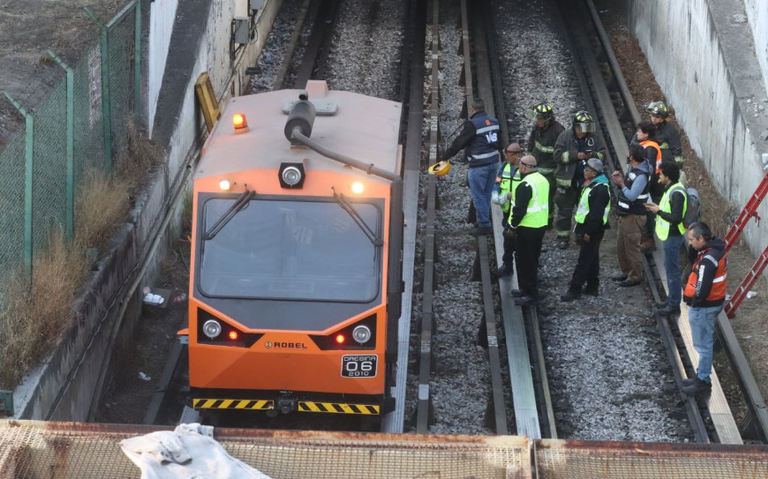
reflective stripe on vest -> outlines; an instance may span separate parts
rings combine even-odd
[[[624,194],[622,190],[619,190],[619,197],[617,201],[617,205],[620,213],[625,214],[632,213],[645,215],[646,213],[643,204],[646,203],[649,197],[650,183],[650,175],[644,171],[638,169],[630,165],[628,170],[624,177],[625,187],[631,190],[635,180],[640,176],[645,176],[646,180],[646,185],[642,193],[634,201],[630,201]]]
[[[526,213],[519,225],[523,227],[534,228],[546,227],[548,223],[548,198],[549,184],[546,178],[538,172],[534,172],[522,178],[522,181],[528,183],[532,190],[532,196],[529,202]]]
[[[497,125],[492,125],[490,126],[484,127],[476,130],[476,133],[479,134],[485,133],[491,131],[495,131],[499,130],[499,126]]]
[[[691,299],[695,296],[697,287],[699,287],[699,273],[701,265],[703,259],[708,259],[711,264],[717,267],[716,276],[713,280],[709,294],[703,301],[717,301],[724,300],[727,292],[727,253],[717,263],[711,255],[706,254],[711,248],[708,249],[701,251],[694,262],[691,272],[685,287],[684,297]]]
[[[554,172],[555,170],[555,168],[550,168],[538,167],[537,170],[539,173],[544,174],[550,174]]]
[[[639,143],[645,147],[652,146],[656,149],[657,154],[656,158],[655,173],[657,176],[660,172],[660,166],[662,162],[662,158],[661,149],[660,145],[656,142],[651,140],[646,140]]]
[[[506,198],[507,194],[511,192],[512,193],[512,197],[510,201],[506,202],[501,206],[502,210],[505,214],[509,212],[512,207],[514,207],[514,203],[516,190],[516,184],[520,179],[520,174],[519,169],[515,170],[514,176],[511,175],[512,165],[507,162],[502,170],[502,174],[500,178],[500,196]]]
[[[484,153],[486,154],[471,155],[472,160],[473,159],[483,159],[493,157],[498,155],[498,152],[493,151],[495,152]]]
[[[610,189],[607,183],[595,183],[584,187],[582,191],[574,221],[579,224],[583,224],[584,223],[589,212],[589,197],[593,189],[599,187],[600,185],[604,185],[608,191],[609,197],[609,201],[604,210],[603,217],[603,225],[608,224],[608,217],[610,210]]]
[[[671,203],[670,199],[673,192],[678,191],[683,194],[684,198],[682,217],[684,217],[687,209],[687,194],[684,187],[678,183],[667,190],[664,194],[660,203],[659,208],[661,212],[671,213]],[[657,214],[655,230],[657,235],[661,241],[665,241],[669,237],[670,223]],[[678,225],[678,229],[681,234],[685,234],[685,227],[681,221]]]

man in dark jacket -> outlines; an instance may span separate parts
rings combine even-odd
[[[685,301],[689,306],[689,320],[694,346],[699,355],[699,359],[696,377],[684,381],[683,393],[689,396],[694,396],[711,391],[710,379],[713,351],[713,334],[718,315],[722,311],[727,289],[727,256],[725,244],[722,240],[713,236],[711,231],[705,223],[697,222],[688,227],[687,235],[690,246],[689,255],[693,265],[684,293]]]
[[[555,224],[558,240],[558,248],[566,249],[569,243],[573,210],[578,200],[582,185],[584,181],[583,170],[585,162],[591,158],[602,160],[606,150],[596,133],[596,124],[591,114],[586,111],[579,111],[574,116],[572,128],[562,132],[557,139],[554,150],[554,156],[557,166],[555,172],[557,191],[555,198],[557,209]]]
[[[554,157],[554,146],[560,134],[564,131],[564,127],[556,120],[553,108],[551,104],[545,102],[537,104],[527,115],[535,121],[528,142],[528,149],[537,160],[538,172],[544,176],[550,184],[549,199],[549,211],[548,226],[551,227],[554,222],[555,210],[555,196],[557,188],[554,173],[557,166]]]
[[[575,235],[580,246],[579,257],[567,292],[561,296],[561,301],[567,302],[580,298],[582,291],[582,287],[586,281],[584,293],[595,296],[599,295],[599,248],[605,231],[608,227],[608,216],[610,209],[610,186],[607,178],[603,173],[603,165],[600,160],[593,158],[587,161],[584,170],[585,181],[581,194],[575,218]]]
[[[651,121],[655,126],[656,130],[654,138],[661,148],[662,157],[662,161],[672,161],[676,162],[681,170],[683,165],[682,148],[680,136],[676,128],[667,121],[672,111],[663,101],[654,101],[645,108],[651,116]]]
[[[511,292],[516,304],[520,306],[526,306],[536,302],[538,298],[538,268],[543,239],[546,232],[548,217],[548,193],[549,185],[546,179],[538,173],[536,161],[533,156],[525,156],[519,160],[520,180],[517,184],[514,194],[514,205],[511,209],[507,228],[504,234],[515,241],[515,253],[520,289]]]
[[[647,219],[647,213],[644,206],[649,197],[649,180],[651,176],[650,166],[645,157],[645,148],[638,144],[632,144],[629,148],[629,163],[626,174],[616,171],[612,174],[612,180],[620,189],[617,204],[619,226],[617,240],[617,252],[621,273],[613,278],[620,286],[629,287],[640,284],[643,277],[640,246]]]
[[[685,228],[682,222],[687,208],[687,194],[685,189],[679,182],[680,169],[675,162],[662,162],[660,169],[660,180],[665,185],[666,189],[659,205],[649,203],[645,205],[646,209],[655,215],[655,233],[663,243],[664,261],[667,277],[668,297],[666,302],[657,304],[657,312],[661,315],[680,314],[679,305],[681,301],[681,283],[680,250],[684,238]]]
[[[439,160],[445,161],[457,154],[461,149],[465,149],[465,154],[469,165],[468,180],[472,201],[474,205],[477,217],[477,226],[470,232],[475,236],[490,234],[493,230],[490,215],[491,198],[496,182],[496,176],[499,166],[499,155],[500,147],[498,139],[499,123],[497,119],[487,114],[485,110],[485,105],[483,99],[474,99],[470,119],[465,124],[461,132]]]

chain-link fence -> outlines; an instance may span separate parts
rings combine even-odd
[[[52,52],[48,53],[67,73],[65,78],[34,111],[28,111],[6,93],[8,98],[26,119],[26,128],[13,137],[0,155],[0,188],[4,192],[0,201],[3,213],[0,217],[0,284],[22,266],[33,276],[32,266],[34,257],[46,248],[52,230],[60,230],[70,241],[74,234],[74,200],[86,181],[86,171],[101,170],[111,174],[113,159],[126,150],[129,124],[139,108],[141,16],[141,0],[133,0],[107,23],[102,23],[90,10],[85,11],[94,21],[94,27],[100,31],[100,42],[86,53],[77,64],[70,68]]]

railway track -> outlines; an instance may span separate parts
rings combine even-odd
[[[413,408],[415,432],[477,432],[514,433],[535,438],[558,437],[555,409],[549,388],[539,311],[534,307],[521,308],[513,304],[509,292],[516,286],[516,277],[498,279],[498,287],[492,282],[491,261],[502,257],[501,210],[493,205],[493,253],[484,236],[471,247],[476,260],[475,279],[481,282],[473,293],[475,318],[481,318],[477,339],[486,349],[466,364],[443,364],[445,350],[453,346],[450,328],[444,327],[440,313],[446,294],[454,294],[437,283],[448,270],[446,253],[437,254],[439,245],[458,240],[456,230],[447,230],[440,217],[457,223],[456,193],[445,194],[449,181],[457,182],[458,172],[450,181],[421,173],[436,161],[443,146],[446,118],[460,109],[468,110],[466,102],[476,95],[485,99],[490,113],[498,117],[502,126],[500,143],[505,146],[515,134],[507,131],[507,122],[503,77],[509,74],[500,63],[496,21],[490,0],[468,8],[463,0],[453,10],[437,1],[416,0],[409,2],[406,50],[411,50],[410,61],[402,61],[400,94],[407,107],[402,133],[405,148],[403,172],[405,228],[403,240],[403,302],[398,334],[399,354],[392,389],[397,409],[383,418],[381,431],[397,433],[408,429],[408,404]],[[570,42],[577,82],[586,107],[598,117],[609,153],[606,162],[619,169],[627,148],[627,139],[639,117],[591,0],[585,0],[582,6],[567,5],[569,14],[560,16],[559,27]],[[299,85],[308,72],[330,72],[329,45],[314,45],[334,36],[329,28],[336,20],[318,22],[311,17],[315,8],[326,16],[338,6],[301,1],[296,23],[273,84],[275,88]],[[680,396],[696,442],[740,443],[741,437],[721,391],[715,391],[711,400],[700,402]],[[457,373],[476,374],[479,367],[487,379],[479,395],[471,399],[485,414],[472,410],[461,419],[448,415],[450,427],[440,423],[446,406],[435,406],[435,396],[445,395],[442,379],[456,380]],[[161,417],[184,398],[172,398],[167,394],[181,388],[178,361],[184,350],[180,344],[174,347],[144,423],[169,422]],[[688,321],[654,317],[675,382],[680,385],[692,360],[685,347],[680,347],[679,331],[684,331]],[[454,48],[443,35],[449,23],[460,24],[461,50],[464,87],[456,97],[457,85],[439,84],[440,78],[449,78],[440,48]],[[665,272],[657,254],[643,259],[652,297],[658,302],[665,294]],[[740,378],[757,424],[766,410],[750,376]],[[416,385],[408,377],[408,352],[415,350],[419,360]],[[740,349],[731,343],[727,328],[723,334],[731,357],[739,358]],[[314,24],[307,48],[300,47],[301,34]],[[355,429],[351,422],[328,427],[319,423],[312,428]],[[482,425],[460,422],[468,417],[485,416]],[[297,427],[292,423],[266,424],[259,422],[258,427]],[[591,26],[587,29],[573,27],[572,22]],[[441,18],[441,8],[447,8],[449,18]],[[609,71],[610,82],[597,73]],[[476,356],[478,352],[470,350],[463,356]],[[195,419],[186,411],[185,421]],[[502,373],[505,357],[508,372]],[[430,91],[425,99],[425,81]],[[421,139],[428,138],[426,151]]]

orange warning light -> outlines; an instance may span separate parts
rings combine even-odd
[[[242,114],[233,114],[233,124],[235,129],[235,133],[243,133],[248,131],[248,126],[246,117]]]

